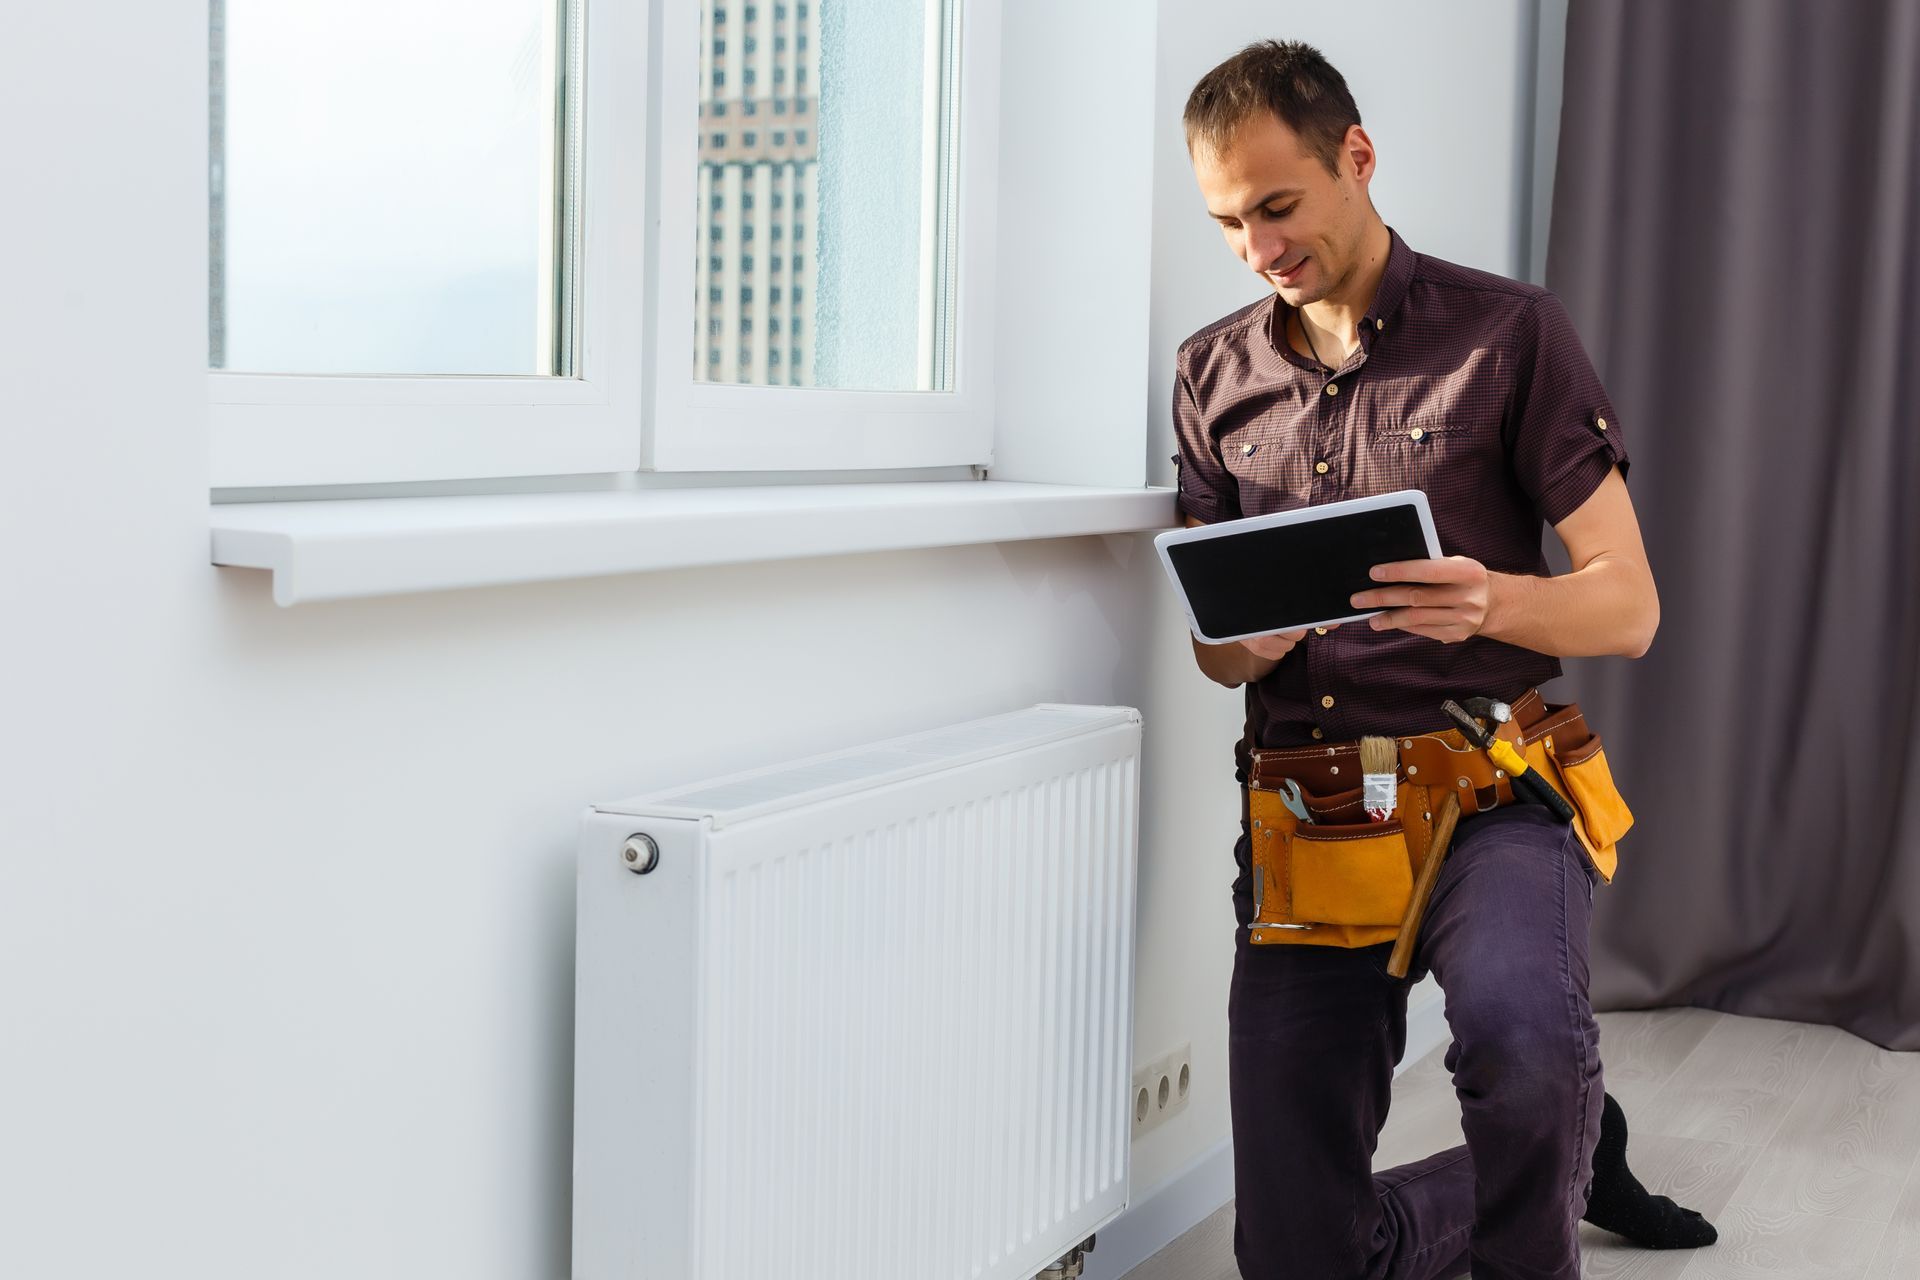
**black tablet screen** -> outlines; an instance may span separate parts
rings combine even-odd
[[[1377,585],[1368,574],[1374,564],[1430,558],[1416,509],[1412,505],[1400,505],[1339,516],[1175,543],[1166,548],[1203,633],[1219,638],[1288,629],[1361,612],[1350,605],[1350,595]]]

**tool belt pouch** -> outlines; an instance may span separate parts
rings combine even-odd
[[[1315,823],[1300,823],[1276,791],[1255,786],[1248,789],[1249,822],[1259,924],[1285,926],[1381,926],[1397,931],[1410,901],[1416,867],[1405,824],[1400,819],[1422,788],[1401,783],[1395,820],[1366,822],[1361,805],[1361,788],[1325,795],[1302,792]]]
[[[1357,744],[1253,750],[1246,796],[1255,890],[1255,942],[1326,941],[1335,945],[1364,945],[1394,937],[1400,927],[1421,862],[1431,843],[1432,815],[1447,792],[1458,796],[1463,818],[1516,801],[1510,780],[1481,749],[1472,746],[1455,730],[1401,737],[1397,806],[1390,822],[1366,822]],[[1632,816],[1612,779],[1601,740],[1589,729],[1576,704],[1550,705],[1533,691],[1514,704],[1515,719],[1496,732],[1575,807],[1575,834],[1596,872],[1610,882],[1617,864],[1616,844],[1632,825]],[[1287,806],[1281,790],[1291,778],[1314,822],[1303,824]]]

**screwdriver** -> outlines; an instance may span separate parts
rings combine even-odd
[[[1493,736],[1452,699],[1443,702],[1443,710],[1455,723],[1470,742],[1486,751],[1496,765],[1506,770],[1516,791],[1522,791],[1554,813],[1562,822],[1571,823],[1576,815],[1572,807],[1553,786],[1532,769],[1510,743]]]

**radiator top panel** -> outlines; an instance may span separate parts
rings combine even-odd
[[[1134,708],[1042,704],[1026,709],[771,766],[763,767],[595,806],[602,813],[706,819],[717,829],[809,804],[1073,737],[1139,718]]]

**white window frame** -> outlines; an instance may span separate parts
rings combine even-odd
[[[956,191],[953,382],[950,391],[896,392],[730,385],[694,379],[697,255],[702,254],[697,151],[702,65],[701,9],[694,3],[668,3],[662,13],[657,136],[652,177],[660,204],[652,391],[642,466],[646,470],[715,472],[845,470],[992,464],[994,427],[993,346],[1001,0],[926,0],[929,27],[946,20],[947,2],[957,7]],[[937,131],[938,42],[928,57],[929,128]]]
[[[365,376],[209,372],[212,488],[347,484],[633,471],[640,461],[646,272],[646,156],[638,140],[648,136],[649,5],[571,0],[581,31],[585,89],[579,117],[581,236],[577,276],[580,322],[576,376]]]

